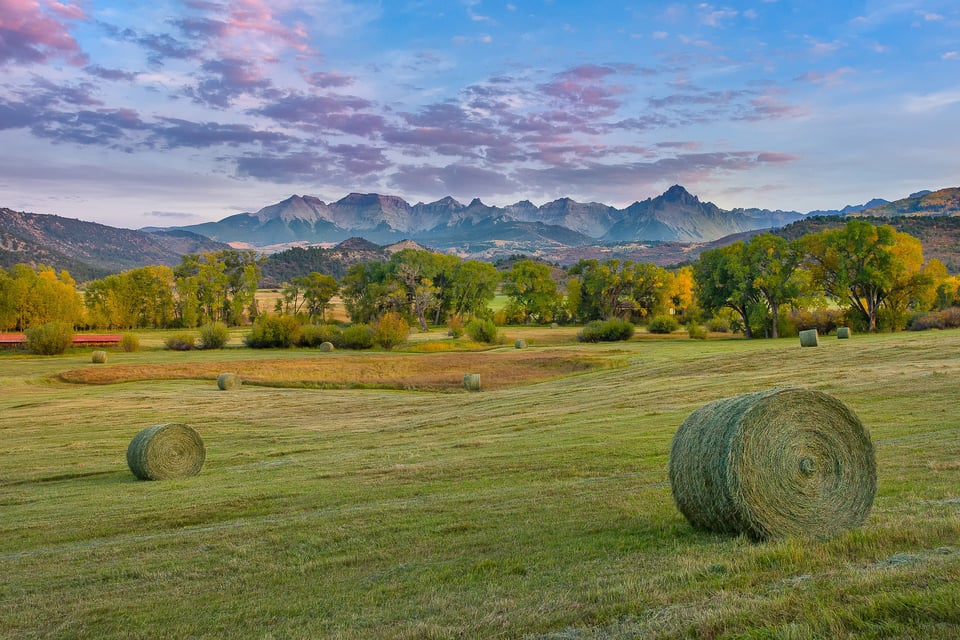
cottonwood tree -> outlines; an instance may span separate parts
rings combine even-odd
[[[703,252],[693,267],[695,282],[695,294],[701,308],[708,313],[715,313],[724,308],[730,308],[740,316],[746,338],[752,338],[750,317],[761,296],[754,285],[747,257],[747,244],[741,241],[727,246]]]
[[[508,306],[508,315],[514,315],[524,322],[532,320],[536,322],[550,322],[562,302],[557,283],[552,277],[551,268],[547,265],[526,258],[515,263],[512,269],[503,276],[503,291],[510,299]]]
[[[0,278],[0,328],[22,331],[29,327],[54,322],[62,322],[74,325],[82,321],[83,302],[77,290],[75,281],[66,270],[58,272],[49,267],[42,265],[35,268],[25,264],[16,264]]]

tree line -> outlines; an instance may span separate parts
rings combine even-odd
[[[667,315],[689,324],[722,317],[748,337],[780,335],[786,312],[831,307],[845,310],[847,322],[865,331],[903,329],[911,314],[958,305],[958,283],[937,260],[924,261],[920,240],[889,227],[854,219],[841,228],[821,231],[790,240],[768,233],[703,253],[694,264],[671,269],[631,260],[583,260],[565,269],[520,256],[503,272],[490,263],[410,248],[395,252],[388,260],[353,264],[340,279],[314,271],[283,283],[272,314],[296,317],[305,323],[324,324],[333,298],[339,296],[352,323],[373,323],[388,313],[397,314],[422,330],[477,318],[495,320],[497,324],[528,323],[584,323],[615,318],[640,323]],[[146,266],[86,283],[81,294],[68,272],[18,265],[0,272],[0,330],[23,330],[31,326],[57,320],[88,328],[191,328],[214,322],[236,325],[249,323],[268,312],[257,305],[261,258],[252,251],[227,250],[208,254],[186,254],[177,267]],[[498,291],[505,295],[507,303],[494,313],[490,306]]]

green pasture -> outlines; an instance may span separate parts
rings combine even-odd
[[[822,337],[818,348],[800,348],[798,339],[697,341],[639,335],[628,343],[582,345],[564,328],[531,330],[531,348],[606,355],[619,366],[498,391],[440,393],[396,390],[322,390],[247,386],[224,393],[210,380],[142,381],[98,386],[57,383],[55,373],[80,367],[160,363],[188,359],[317,358],[315,350],[172,352],[149,348],[132,354],[111,350],[107,365],[93,365],[87,349],[52,358],[0,352],[0,638],[517,638],[563,640],[630,638],[957,638],[960,626],[960,331]],[[761,543],[693,530],[675,508],[666,474],[671,435],[691,411],[711,400],[779,385],[799,385],[834,395],[852,408],[871,432],[878,456],[878,494],[865,527],[828,539],[788,539]],[[206,443],[206,462],[198,477],[157,482],[137,481],[126,466],[125,449],[139,429],[164,422],[187,422]],[[506,330],[512,344],[526,329]]]

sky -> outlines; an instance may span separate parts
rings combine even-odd
[[[953,0],[657,2],[621,0],[201,0],[134,2],[90,0],[0,0],[0,207],[65,216],[128,228],[189,225],[262,208],[298,193],[333,202],[352,192],[398,195],[412,204],[450,196],[502,206],[526,199],[538,205],[563,197],[621,207],[660,194],[675,183],[723,208],[756,207],[807,212],[960,185],[960,4]]]

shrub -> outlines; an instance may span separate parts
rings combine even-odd
[[[917,314],[911,317],[907,324],[907,328],[913,331],[917,331],[929,329],[941,329],[956,328],[960,327],[960,308],[952,307],[943,310]]]
[[[120,349],[125,352],[135,352],[139,350],[140,346],[140,342],[138,336],[134,334],[124,334],[121,338],[119,345]]]
[[[839,309],[815,309],[811,310],[791,310],[787,317],[788,322],[794,325],[797,331],[813,329],[817,329],[819,335],[827,335],[834,331],[839,326],[844,326],[846,320],[844,311]]]
[[[57,355],[62,354],[71,346],[74,333],[72,324],[61,322],[52,322],[40,326],[26,329],[25,333],[26,339],[26,347],[30,352],[41,355]]]
[[[728,333],[731,329],[729,321],[721,317],[712,317],[706,323],[707,331],[721,333]]]
[[[167,349],[178,351],[187,351],[195,348],[196,344],[196,338],[194,334],[186,332],[181,332],[169,336],[163,341]]]
[[[448,322],[448,335],[456,339],[462,337],[465,331],[464,325],[462,319],[459,315],[453,315]]]
[[[374,328],[374,341],[384,349],[390,349],[406,341],[410,330],[409,325],[405,319],[396,312],[388,312],[381,317],[377,322]]]
[[[297,343],[300,335],[301,328],[299,323],[295,317],[278,315],[261,315],[253,324],[250,332],[244,338],[245,344],[252,348],[288,348]]]
[[[633,336],[635,330],[634,325],[627,321],[615,318],[603,321],[595,320],[588,323],[577,335],[578,341],[585,342],[598,342],[602,341],[609,342],[627,340]]]
[[[343,342],[341,329],[337,325],[325,324],[318,325],[308,324],[301,326],[300,336],[297,342],[298,346],[304,347],[317,348],[325,342],[329,342],[335,347],[343,347]]]
[[[217,349],[222,349],[226,344],[229,339],[229,331],[225,323],[219,322],[213,322],[203,325],[199,330],[199,338],[197,344],[197,348],[202,350]]]
[[[358,323],[360,324],[354,324],[342,330],[341,339],[344,348],[361,350],[371,348],[375,345],[374,330],[369,324]]]
[[[690,321],[686,326],[689,338],[693,339],[704,340],[707,338],[707,330],[700,324],[694,321]]]
[[[658,315],[651,319],[648,325],[648,331],[652,333],[661,334],[667,334],[671,333],[679,328],[679,322],[673,316],[667,315]]]
[[[490,344],[497,344],[500,338],[499,331],[495,323],[492,319],[473,318],[466,326],[466,331],[470,338],[476,342],[480,342]]]

